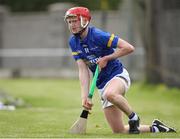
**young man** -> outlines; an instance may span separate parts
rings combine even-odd
[[[137,134],[141,132],[175,132],[175,130],[165,125],[158,120],[154,120],[152,126],[146,125],[139,125],[140,120],[138,116],[131,107],[128,102],[124,96],[130,86],[130,80],[129,75],[127,71],[122,64],[118,59],[119,58],[128,54],[134,51],[134,47],[130,44],[124,40],[113,34],[108,33],[101,30],[97,28],[88,26],[90,22],[91,18],[90,12],[87,8],[83,7],[75,7],[68,10],[65,15],[65,21],[67,22],[69,29],[72,34],[69,40],[69,44],[72,51],[72,54],[77,63],[79,71],[79,76],[81,91],[82,104],[85,109],[91,110],[92,104],[87,98],[89,91],[90,77],[89,68],[92,73],[96,72],[95,71],[96,64],[98,64],[100,71],[96,84],[101,96],[104,113],[107,121],[111,128],[114,133],[128,133]],[[129,119],[129,125],[125,126],[123,122],[123,112]]]

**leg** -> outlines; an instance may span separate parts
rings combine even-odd
[[[115,133],[129,133],[129,125],[125,125],[124,127],[123,119],[123,115],[122,111],[118,109],[118,108],[113,105],[111,106],[110,106],[104,109],[104,113],[107,121],[111,128],[114,134]],[[148,132],[150,132],[150,126],[148,125],[140,125],[139,129],[141,133]]]
[[[140,125],[139,127],[140,133],[145,133],[150,132],[150,125]],[[126,125],[125,128],[125,130],[129,131],[129,125]]]
[[[158,120],[154,120],[152,125],[151,126],[147,125],[140,125],[138,128],[139,121],[137,120],[129,120],[129,124],[129,125],[124,126],[122,118],[122,111],[128,116],[133,112],[132,109],[125,98],[124,97],[125,91],[125,87],[122,81],[122,79],[120,80],[117,78],[115,78],[111,80],[105,88],[102,98],[104,99],[104,103],[106,100],[108,103],[111,102],[110,105],[105,105],[104,109],[104,113],[107,120],[114,133],[139,133],[139,130],[141,133],[148,132],[176,132],[176,130],[172,128],[171,128],[160,121]],[[136,123],[130,124],[130,122],[132,122],[132,121]],[[114,104],[115,106],[111,105]],[[135,126],[135,131],[134,129]]]
[[[108,85],[105,89],[103,97],[116,106],[121,110],[128,116],[133,112],[131,107],[130,106],[128,102],[124,97],[125,92],[125,88],[124,85],[121,80],[123,80],[119,78],[115,78],[111,80]]]
[[[118,108],[113,105],[105,108],[104,109],[104,113],[107,121],[111,128],[114,134],[115,133],[128,133],[129,129],[125,128],[123,121],[123,114]]]
[[[124,96],[125,92],[125,85],[126,83],[124,79],[117,77],[116,77],[111,80],[110,81],[106,87],[104,91],[103,98],[103,99],[108,101],[115,105],[119,110],[123,111],[129,118],[134,118],[129,120],[130,129],[129,127],[129,133],[138,134],[139,132],[139,128],[138,130],[139,124],[139,119],[137,115],[133,112],[131,107],[130,106],[128,102],[125,98]],[[111,123],[110,126],[112,127]]]

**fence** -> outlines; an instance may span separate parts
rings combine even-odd
[[[71,57],[70,49],[69,51],[68,46],[68,39],[69,33],[63,19],[64,13],[68,6],[65,7],[60,4],[60,8],[48,12],[40,13],[27,13],[29,14],[21,13],[8,13],[3,17],[2,44],[0,48],[0,76],[3,77],[15,76],[28,77],[77,77],[77,67],[74,61]],[[132,43],[133,45],[138,46],[133,54],[130,55],[121,59],[130,72],[131,77],[135,80],[139,80],[144,79],[144,62],[145,64],[144,52],[141,41],[139,36],[139,32],[133,30],[132,24],[130,24],[131,14],[129,10],[127,10],[128,6],[126,2],[120,12],[111,11],[107,12],[107,21],[103,29],[106,31],[114,33],[118,35],[122,38]],[[103,23],[102,18],[103,13],[100,11],[92,12],[92,24],[98,27],[102,28]]]

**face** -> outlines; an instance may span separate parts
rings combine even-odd
[[[81,29],[80,20],[79,21],[78,17],[68,17],[66,20],[70,31],[74,34],[78,33]]]

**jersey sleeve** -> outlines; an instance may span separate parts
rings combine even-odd
[[[81,59],[80,53],[79,52],[76,46],[76,42],[75,41],[71,36],[69,40],[69,45],[71,49],[71,53],[73,57],[76,61],[80,59]]]
[[[107,32],[101,31],[103,30],[96,29],[94,32],[94,36],[95,42],[99,43],[99,45],[105,48],[116,48],[117,46],[118,41],[119,37],[114,35],[115,34],[111,34]]]

